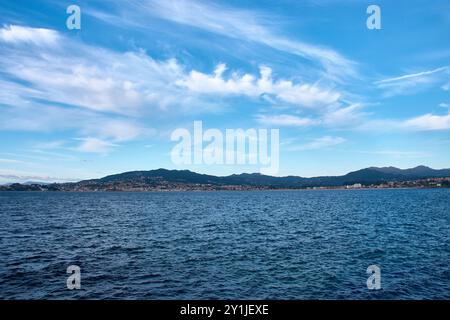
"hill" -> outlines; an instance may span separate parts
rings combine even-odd
[[[450,178],[450,169],[443,169],[437,170],[424,166],[419,166],[411,169],[401,169],[393,167],[371,167],[352,172],[341,176],[327,176],[307,178],[296,176],[275,177],[254,173],[235,174],[223,177],[196,173],[188,170],[173,170],[161,169],[145,171],[132,171],[111,175],[98,179],[84,180],[76,183],[46,184],[14,184],[0,187],[0,190],[29,191],[140,191],[167,190],[219,190],[223,189],[230,190],[263,189],[293,189],[313,187],[341,187],[349,185],[360,184],[367,186],[372,185],[381,185],[387,183],[400,183],[410,181],[419,181],[424,179],[443,178]]]

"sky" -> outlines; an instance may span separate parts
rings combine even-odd
[[[187,169],[201,173],[220,175],[258,171],[260,167],[249,164],[175,164],[170,157],[176,143],[170,137],[177,128],[192,130],[194,121],[201,121],[204,129],[278,129],[280,137],[279,170],[277,176],[294,175],[303,176],[338,175],[370,166],[393,166],[404,168],[425,165],[435,168],[450,168],[450,4],[449,0],[419,1],[310,0],[244,1],[168,1],[164,0],[120,1],[0,1],[0,183],[35,181],[74,181],[134,170],[169,169]],[[80,7],[81,29],[67,29],[67,7],[74,4]],[[381,11],[381,29],[368,29],[367,6],[377,4]]]

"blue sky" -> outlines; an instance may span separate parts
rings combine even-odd
[[[280,175],[318,176],[342,174],[368,166],[395,166],[403,168],[424,164],[436,168],[450,167],[450,2],[444,0],[426,1],[377,1],[327,0],[281,1],[167,1],[163,0],[121,1],[1,1],[0,6],[0,183],[15,181],[65,181],[99,177],[118,172],[161,168],[184,169],[219,175],[259,171],[250,165],[200,165],[180,166],[172,163],[170,153],[175,144],[169,137],[176,128],[192,128],[194,120],[202,120],[204,128],[275,128],[280,130]],[[81,30],[67,30],[66,7],[76,3],[81,9]],[[366,26],[368,4],[378,4],[381,9],[381,30],[369,30]]]

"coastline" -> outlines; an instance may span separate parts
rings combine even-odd
[[[27,193],[25,192],[34,193],[175,193],[204,192],[212,193],[215,192],[277,192],[281,191],[285,192],[287,191],[296,192],[309,191],[313,192],[322,191],[353,191],[376,190],[425,190],[446,189],[450,189],[449,187],[374,187],[348,188],[323,187],[319,188],[269,188],[265,189],[261,188],[237,189],[177,189],[155,190],[4,190],[0,189],[0,192],[16,192]]]

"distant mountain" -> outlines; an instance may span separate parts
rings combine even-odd
[[[47,184],[16,184],[0,187],[0,190],[16,190],[20,191],[47,190],[61,190],[65,191],[78,190],[82,191],[91,190],[124,190],[172,190],[185,189],[189,190],[196,189],[229,189],[237,185],[245,189],[260,188],[272,189],[287,188],[324,187],[336,187],[356,184],[369,185],[382,184],[388,182],[401,182],[432,178],[450,178],[450,169],[443,169],[437,170],[424,166],[419,166],[411,169],[401,169],[393,167],[371,167],[352,172],[341,176],[327,176],[307,178],[296,176],[275,177],[254,173],[235,174],[222,177],[197,173],[187,170],[173,170],[161,169],[145,171],[134,171],[111,175],[98,179],[85,180],[75,183]]]
[[[188,170],[178,170],[156,169],[158,170],[142,171],[133,171],[107,176],[99,179],[89,180],[86,181],[93,182],[107,183],[116,182],[138,182],[151,183],[161,181],[177,182],[192,183],[200,183],[205,184],[210,183],[214,183],[219,177],[209,175],[201,174],[196,173]]]
[[[164,182],[173,183],[200,184],[223,185],[266,186],[281,188],[298,188],[310,186],[339,186],[358,183],[367,184],[381,183],[391,181],[405,181],[425,178],[444,177],[450,177],[450,169],[435,170],[425,166],[420,166],[413,168],[404,170],[393,167],[372,167],[352,172],[342,176],[328,176],[308,178],[293,176],[277,177],[264,175],[257,173],[248,174],[248,173],[230,175],[222,177],[197,173],[187,170],[173,170],[161,169],[145,171],[135,171],[112,175],[98,179],[82,181],[77,184],[87,184],[94,183],[98,184],[123,183],[133,183],[156,184]]]
[[[450,169],[445,169],[437,170],[430,168],[426,166],[419,166],[412,168],[403,170],[393,167],[383,167],[379,168],[375,167],[368,168],[379,172],[398,175],[402,176],[425,177],[443,177],[448,176]]]

